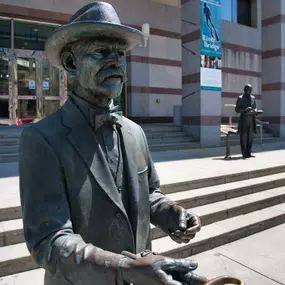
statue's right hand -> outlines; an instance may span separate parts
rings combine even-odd
[[[195,280],[196,276],[197,275],[193,274],[192,278],[193,283],[188,283],[183,277],[181,281],[180,278],[176,278],[173,276],[179,276],[190,275],[192,271],[196,269],[198,265],[195,261],[183,259],[173,259],[169,258],[159,255],[152,254],[133,260],[128,260],[126,265],[123,271],[123,277],[125,281],[139,285],[181,285],[186,283],[191,284],[205,284],[203,283],[196,283],[197,279]]]

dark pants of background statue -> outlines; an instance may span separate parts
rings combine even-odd
[[[245,116],[243,124],[242,129],[240,133],[240,142],[241,150],[243,157],[248,157],[251,155],[252,151],[253,142],[255,130],[255,126],[253,117],[251,116]]]

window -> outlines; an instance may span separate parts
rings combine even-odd
[[[256,24],[253,25],[253,16],[257,13],[254,13],[257,8],[256,1],[257,0],[221,0],[222,10],[222,19],[227,21],[239,23],[239,24],[249,26],[256,26]]]
[[[11,21],[9,20],[4,19],[0,19],[0,48],[10,48],[11,46]]]
[[[237,19],[238,23],[243,24],[241,25],[251,26],[251,1],[249,0],[238,0],[237,7],[237,11],[238,11],[237,15]]]
[[[55,26],[45,24],[41,24],[33,22],[26,22],[15,20],[14,25],[14,46],[16,49],[39,50],[43,51],[45,46],[45,43],[47,39],[57,27]]]
[[[221,3],[222,7],[221,5],[222,19],[224,20],[232,22],[237,22],[237,0],[222,0]]]

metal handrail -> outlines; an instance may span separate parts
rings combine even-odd
[[[260,131],[260,142],[261,146],[263,142],[263,127],[264,125],[268,125],[270,123],[268,122],[262,121],[258,119],[256,119],[257,125],[258,127],[259,125]]]

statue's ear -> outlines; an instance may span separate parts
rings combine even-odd
[[[67,71],[68,75],[72,76],[76,76],[77,72],[76,61],[74,55],[70,52],[63,52],[61,56],[61,61],[62,65],[66,71]]]

